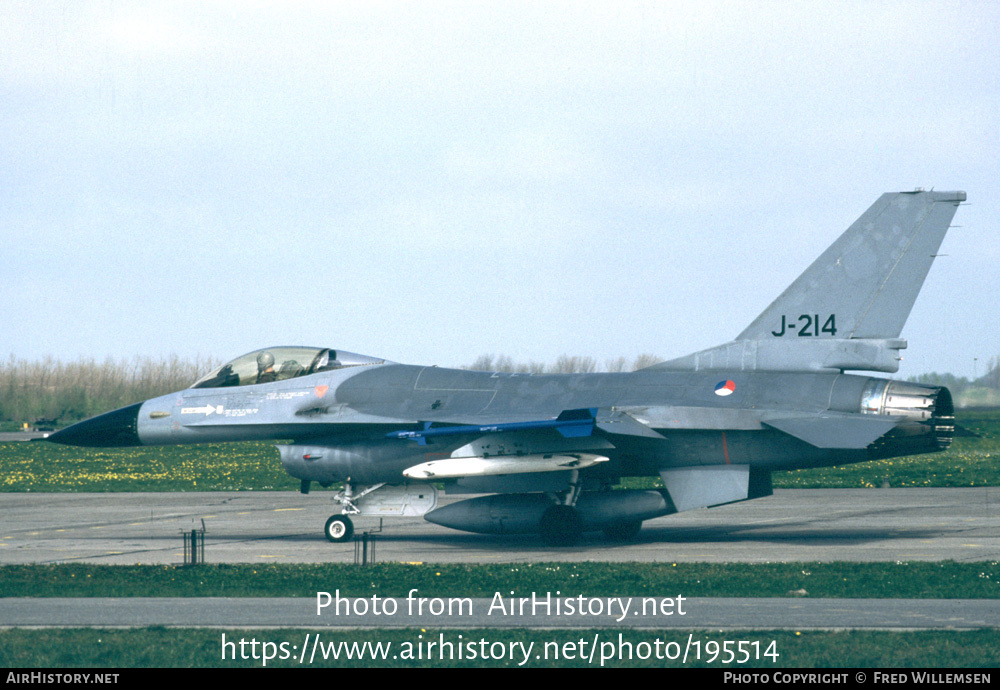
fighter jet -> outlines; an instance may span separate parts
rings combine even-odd
[[[57,431],[48,441],[81,446],[121,446],[294,439],[277,447],[284,467],[307,494],[312,483],[336,488],[333,498],[341,510],[325,523],[325,536],[336,543],[353,536],[352,516],[418,516],[450,528],[488,534],[539,534],[550,544],[574,544],[586,531],[602,531],[615,541],[635,537],[645,519],[771,495],[771,472],[842,464],[943,450],[954,433],[953,403],[949,390],[848,371],[895,373],[906,342],[900,334],[964,192],[919,191],[884,194],[735,339],[715,347],[630,373],[520,374],[408,365],[337,349],[314,347],[269,347],[236,358],[181,391],[124,407]],[[615,490],[623,477],[662,477],[661,490]],[[438,507],[441,490],[449,494],[485,494]]]

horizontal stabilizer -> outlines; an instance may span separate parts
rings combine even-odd
[[[407,478],[424,480],[429,479],[439,480],[479,476],[489,476],[573,470],[586,468],[609,460],[608,457],[585,453],[562,454],[453,458],[426,462],[406,469],[403,473]]]
[[[897,421],[857,415],[832,415],[828,414],[809,417],[785,418],[766,420],[763,423],[819,448],[863,449],[897,426]]]

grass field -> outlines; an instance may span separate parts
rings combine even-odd
[[[267,667],[297,667],[299,649],[308,646],[305,634],[319,635],[323,650],[340,652],[341,659],[317,657],[311,667],[516,667],[523,662],[525,667],[664,667],[765,668],[995,668],[1000,631],[989,630],[954,632],[795,631],[697,632],[690,635],[698,643],[699,659],[690,654],[686,664],[680,655],[687,643],[689,632],[648,630],[455,630],[421,629],[346,631],[302,631],[279,629],[219,630],[150,628],[133,630],[81,629],[49,630],[0,630],[0,658],[7,667],[58,667],[133,668],[154,667],[263,667],[264,642],[270,643],[273,657]],[[745,648],[759,651],[760,658],[743,664],[723,663],[725,642],[757,642]],[[454,653],[461,644],[466,658],[442,660],[428,650],[430,643],[450,643]],[[497,656],[514,643],[514,653],[499,659],[468,659],[469,649]],[[255,640],[258,659],[231,659],[241,654],[238,640],[245,640],[247,658],[254,654],[250,642]],[[369,642],[365,659],[344,659],[345,654]],[[371,648],[379,643],[387,659],[372,660]],[[223,635],[232,644],[227,660],[222,658]],[[598,642],[592,662],[587,656],[592,641]],[[519,645],[533,645],[526,661]],[[282,648],[290,658],[280,659]]]
[[[44,442],[0,444],[0,484],[4,491],[65,492],[139,491],[222,491],[245,490],[297,490],[300,483],[285,472],[273,445],[268,443],[244,443],[97,449],[68,447]]]
[[[424,596],[455,596],[486,597],[515,588],[519,594],[550,591],[566,596],[643,596],[734,597],[903,598],[1000,598],[1000,562],[975,563],[935,562],[865,563],[617,563],[417,564],[385,563],[362,567],[346,564],[216,564],[185,568],[180,566],[116,566],[85,564],[69,564],[34,566],[0,566],[0,597],[26,596],[43,597],[138,597],[161,596],[208,597],[312,597],[316,591],[339,590],[343,596],[404,596],[414,587]]]
[[[284,472],[273,444],[266,443],[244,443],[99,449],[77,448],[41,442],[25,443],[0,443],[0,491],[36,492],[298,490],[299,483]],[[959,437],[946,452],[861,463],[847,466],[775,473],[773,479],[775,488],[841,488],[880,487],[886,478],[893,487],[1000,486],[1000,410],[959,411],[958,423],[979,434],[979,438]],[[659,479],[635,478],[625,481],[629,488],[644,488],[659,485]]]

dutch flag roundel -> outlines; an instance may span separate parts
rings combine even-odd
[[[715,387],[714,394],[721,396],[727,396],[731,394],[735,391],[735,383],[731,380],[726,380],[718,383]]]

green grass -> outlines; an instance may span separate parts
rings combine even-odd
[[[411,564],[389,563],[361,567],[345,564],[209,564],[196,567],[166,566],[116,566],[80,564],[0,566],[0,597],[145,597],[154,596],[213,597],[313,597],[317,590],[338,591],[344,596],[404,597],[414,587],[424,596],[454,596],[487,597],[514,589],[518,595],[534,592],[558,592],[563,596],[659,596],[714,597],[928,598],[1000,598],[1000,566],[998,562],[960,563],[947,561],[883,563],[675,563],[625,563]]]
[[[690,633],[692,642],[699,642],[700,660],[691,651],[687,661],[637,657],[656,649],[657,639],[662,654],[681,655],[688,645],[689,633],[677,631],[592,630],[450,630],[428,629],[338,631],[300,631],[285,629],[218,630],[149,628],[132,630],[78,629],[0,631],[0,657],[8,667],[98,667],[103,669],[153,667],[263,667],[264,642],[270,643],[268,667],[297,667],[301,647],[309,647],[305,634],[318,635],[323,645],[381,643],[388,653],[386,661],[330,659],[316,658],[313,667],[517,667],[524,654],[515,646],[514,657],[497,660],[440,659],[438,643],[450,641],[455,657],[460,646],[467,655],[470,643],[479,650],[532,644],[526,667],[711,667],[735,670],[742,668],[995,668],[1000,632],[995,630],[896,633],[864,631],[738,631]],[[742,664],[722,664],[720,650],[726,641],[757,641],[761,659]],[[227,648],[227,659],[222,659],[222,639],[236,644]],[[255,639],[257,659],[239,659],[241,651],[252,658]],[[596,637],[597,645],[592,663],[588,655]],[[408,651],[423,658],[405,659]],[[632,660],[626,658],[631,644]]]
[[[65,446],[43,442],[0,443],[0,490],[24,492],[182,491],[296,490],[300,483],[284,471],[273,443],[208,444],[96,449]]]

